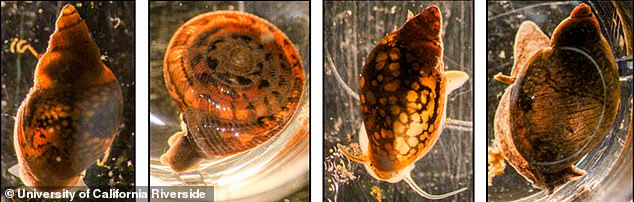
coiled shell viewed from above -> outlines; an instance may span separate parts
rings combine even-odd
[[[35,186],[40,190],[57,190],[76,185],[83,171],[108,149],[116,136],[123,117],[123,102],[120,84],[110,69],[102,63],[100,50],[90,36],[86,24],[72,5],[65,5],[56,23],[56,28],[50,39],[47,51],[42,55],[35,55],[40,58],[35,71],[34,85],[17,111],[14,134],[14,144],[20,167],[21,180],[28,186]]]
[[[296,111],[304,86],[304,69],[300,58],[292,42],[277,28],[265,20],[251,14],[233,11],[214,11],[193,18],[180,27],[171,39],[165,54],[164,67],[165,83],[171,97],[176,101],[184,123],[183,132],[177,133],[169,139],[170,149],[161,158],[161,162],[168,164],[176,172],[183,172],[196,169],[202,160],[222,156],[237,154],[251,149],[267,141],[282,131]]]
[[[560,23],[555,30],[551,40],[532,22],[524,22],[518,31],[515,41],[515,51],[516,61],[510,76],[497,75],[494,79],[511,85],[506,89],[502,97],[495,116],[495,133],[494,148],[490,150],[489,169],[490,184],[493,176],[501,174],[504,168],[504,161],[499,157],[503,156],[515,169],[519,173],[536,187],[551,195],[557,186],[586,174],[572,165],[593,149],[605,136],[615,120],[620,99],[619,79],[615,61],[608,43],[602,34],[597,20],[588,5],[582,3],[572,11],[569,17]]]
[[[390,34],[380,41],[370,54],[363,69],[360,84],[360,94],[361,109],[364,122],[360,132],[360,146],[352,144],[351,148],[338,145],[344,155],[355,162],[364,164],[367,172],[377,179],[394,183],[404,180],[420,195],[429,199],[441,199],[462,192],[465,188],[441,195],[435,195],[429,194],[419,188],[412,179],[410,174],[414,167],[414,163],[423,157],[434,145],[442,131],[445,123],[445,114],[447,95],[468,80],[468,74],[458,71],[446,71],[442,59],[443,44],[440,36],[441,32],[441,17],[440,10],[435,6],[430,6],[418,15],[410,17],[402,28]]]

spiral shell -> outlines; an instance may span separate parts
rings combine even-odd
[[[170,150],[160,158],[164,163],[168,163],[177,172],[189,170],[196,167],[200,160],[235,154],[251,149],[267,141],[279,133],[288,123],[298,106],[305,82],[302,62],[294,46],[284,33],[267,21],[248,13],[229,11],[216,11],[197,16],[185,23],[172,37],[165,55],[164,70],[165,82],[170,95],[176,102],[185,124],[186,133],[180,133],[170,139]]]
[[[119,83],[113,73],[101,62],[99,49],[89,35],[87,26],[72,5],[65,5],[56,23],[56,30],[51,36],[47,52],[42,55],[35,70],[35,83],[17,111],[14,136],[14,145],[21,170],[22,180],[27,186],[36,186],[41,190],[60,190],[66,187],[75,185],[80,178],[80,174],[108,149],[118,132],[118,128],[122,120],[123,110],[121,89]]]
[[[390,34],[379,42],[369,55],[363,69],[360,81],[360,97],[361,107],[364,124],[360,136],[363,154],[359,155],[342,147],[345,155],[352,160],[366,165],[366,169],[377,179],[394,183],[404,179],[421,195],[430,199],[440,199],[464,191],[464,189],[441,195],[435,195],[427,194],[415,185],[411,179],[410,173],[416,161],[423,157],[434,145],[442,131],[445,119],[446,99],[447,94],[463,84],[469,77],[463,72],[451,71],[445,72],[442,59],[441,20],[440,10],[436,6],[431,6],[416,16],[412,16],[402,28]],[[367,138],[367,149],[364,142]]]
[[[525,44],[530,43],[525,32],[541,32],[533,23],[523,23],[516,38],[516,55],[521,53],[511,76],[497,76],[496,79],[512,84],[505,91],[495,116],[495,144],[506,159],[513,167],[536,187],[543,190],[550,195],[555,187],[585,174],[586,173],[572,165],[593,149],[605,136],[615,120],[620,99],[620,94],[616,64],[609,45],[602,35],[598,22],[587,4],[578,5],[572,12],[570,16],[557,26],[549,45],[536,43],[527,48]],[[542,41],[549,39],[542,33],[539,40],[531,41]]]

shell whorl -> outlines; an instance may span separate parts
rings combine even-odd
[[[292,43],[279,29],[265,20],[250,14],[232,11],[216,11],[197,16],[185,23],[173,36],[168,46],[164,63],[164,75],[167,88],[171,96],[176,102],[193,141],[206,156],[227,155],[250,149],[269,139],[281,131],[289,121],[297,107],[304,86],[304,69],[300,58]]]

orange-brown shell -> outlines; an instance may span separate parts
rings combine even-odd
[[[388,35],[371,52],[363,69],[360,84],[360,95],[362,114],[369,141],[368,157],[377,176],[384,179],[390,179],[395,171],[402,170],[423,156],[433,145],[439,136],[441,121],[444,112],[445,92],[446,80],[444,76],[444,66],[442,62],[442,42],[440,37],[441,21],[440,11],[437,7],[432,6],[406,22],[402,28]]]
[[[186,140],[202,157],[224,156],[248,150],[270,139],[277,134],[285,127],[296,110],[302,93],[305,80],[302,62],[294,46],[284,33],[267,21],[251,14],[232,11],[216,11],[197,16],[185,23],[172,37],[165,55],[164,68],[165,83],[170,94],[177,104],[187,128]]]
[[[119,83],[112,72],[101,62],[99,49],[89,36],[87,26],[72,5],[65,5],[57,21],[57,27],[50,40],[47,52],[42,55],[35,70],[35,83],[18,110],[15,127],[14,144],[21,169],[22,180],[28,186],[35,186],[43,190],[56,190],[75,185],[82,172],[107,150],[118,132],[118,128],[122,120],[122,96]]]
[[[573,10],[570,17],[563,21],[555,30],[549,47],[541,49],[528,61],[527,65],[519,68],[513,84],[504,93],[496,114],[496,140],[506,158],[516,169],[521,174],[539,188],[550,194],[555,187],[585,173],[572,165],[594,148],[604,137],[614,122],[619,104],[620,93],[615,61],[608,43],[602,35],[598,22],[587,5],[583,4]]]

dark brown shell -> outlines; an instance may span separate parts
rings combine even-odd
[[[112,72],[101,62],[99,49],[89,36],[87,27],[73,6],[65,5],[58,19],[56,30],[52,35],[47,52],[42,55],[35,71],[35,84],[17,111],[14,138],[14,144],[21,169],[22,181],[28,186],[36,186],[40,190],[59,190],[76,184],[82,171],[95,162],[97,158],[107,150],[118,132],[118,128],[122,120],[123,107],[121,89],[119,83]]]
[[[164,71],[165,81],[168,91],[177,104],[187,127],[187,133],[181,141],[172,142],[187,147],[195,147],[193,153],[203,158],[235,154],[254,148],[278,134],[288,123],[298,106],[305,82],[303,65],[296,49],[283,32],[265,20],[251,14],[232,11],[216,11],[197,16],[185,23],[172,37],[165,55]],[[173,147],[163,160],[174,167],[193,167],[174,164],[183,161],[167,158],[179,154]]]
[[[496,115],[496,138],[506,159],[515,167],[517,171],[538,187],[550,194],[555,187],[585,173],[572,165],[589,152],[603,139],[612,125],[616,116],[619,103],[620,94],[616,64],[609,45],[601,34],[598,22],[587,5],[583,4],[573,10],[570,17],[563,21],[555,30],[549,47],[544,48],[532,57],[526,66],[520,68],[513,83],[504,94]]]
[[[369,141],[368,157],[377,176],[383,179],[390,179],[395,172],[404,169],[426,153],[433,145],[439,136],[441,121],[444,111],[446,77],[444,77],[444,66],[442,62],[442,42],[440,36],[441,23],[440,10],[433,5],[414,17],[409,19],[402,28],[388,35],[371,52],[363,69],[360,84],[360,97],[363,118]]]

